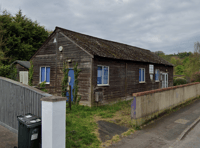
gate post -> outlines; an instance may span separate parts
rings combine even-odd
[[[45,97],[41,98],[42,104],[42,133],[41,131],[42,137],[42,148],[65,148],[66,132],[66,102],[67,98],[65,97],[53,96],[49,96],[51,97]]]

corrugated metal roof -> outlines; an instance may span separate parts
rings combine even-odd
[[[95,56],[105,57],[109,58],[125,60],[137,61],[144,62],[161,64],[173,66],[173,65],[157,55],[152,52],[148,50],[137,47],[132,46],[121,43],[116,42],[98,38],[83,34],[72,31],[58,27],[56,27],[56,29],[60,29],[66,36],[72,40],[81,47],[85,50],[91,54]]]

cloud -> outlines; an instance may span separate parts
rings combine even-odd
[[[200,1],[196,0],[170,0],[166,1],[154,0],[148,1],[150,0],[108,0],[61,0],[57,1],[53,0],[34,0],[36,1],[22,0],[17,1],[11,0],[0,2],[1,8],[6,9],[14,15],[20,8],[25,15],[33,20],[37,20],[40,24],[45,26],[48,30],[54,30],[55,26],[59,26],[71,30],[102,38],[119,42],[155,51],[160,50],[166,53],[171,53],[184,51],[188,50],[193,51],[193,46],[194,42],[198,41],[200,29],[199,26],[200,22],[199,15],[200,11],[199,7]]]

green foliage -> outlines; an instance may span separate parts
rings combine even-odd
[[[81,70],[76,67],[78,67],[78,63],[77,62],[74,66],[74,79],[75,77],[74,83],[73,98],[73,102],[78,105],[81,98],[80,97],[77,99],[78,94],[77,96],[78,92],[78,77]]]
[[[98,107],[91,107],[79,105],[72,104],[72,109],[71,111],[68,107],[66,110],[66,148],[85,147],[92,148],[96,147],[100,147],[100,143],[101,143],[98,139],[97,134],[94,134],[95,130],[97,130],[98,126],[95,119],[96,116],[99,116],[105,119],[110,118],[114,116],[116,112],[121,110],[124,111],[124,109],[132,107],[131,106],[131,101],[125,101],[123,102],[119,102],[115,104],[111,105],[107,105]]]
[[[187,61],[186,59],[186,62],[184,64],[184,72],[186,76],[192,78],[194,73],[199,71],[200,67],[200,58],[199,54],[194,53],[194,54],[191,55]]]
[[[61,84],[62,86],[62,96],[65,97],[66,97],[66,92],[68,84],[68,76],[69,68],[67,67],[67,63],[65,63],[67,62],[63,63],[63,69],[62,69],[64,76]]]
[[[43,82],[42,81],[39,85],[39,89],[45,92],[49,92],[45,89],[46,81]]]
[[[179,75],[183,75],[184,73],[184,66],[182,65],[177,65],[175,68],[175,74]]]
[[[181,77],[177,77],[179,78],[175,78],[173,81],[174,85],[173,83],[174,86],[186,84],[187,83],[186,79],[185,79]]]
[[[39,84],[40,89],[41,88],[44,88],[46,83],[46,81],[42,82]]]
[[[18,13],[13,16],[6,11],[3,11],[0,15],[0,34],[1,32],[0,39],[0,58],[4,57],[2,61],[2,63],[7,65],[11,63],[16,60],[29,60],[31,57],[35,52],[43,43],[47,38],[49,34],[48,35],[48,31],[44,29],[44,27],[39,25],[36,21],[34,22],[30,19],[23,15],[21,10],[19,10]]]
[[[32,85],[33,77],[33,64],[31,60],[30,62],[30,66],[28,76],[29,80],[28,83],[31,87],[33,84]]]
[[[14,66],[8,65],[2,65],[4,64],[0,65],[0,76],[10,78],[10,79],[17,80],[17,70]]]
[[[200,72],[195,72],[192,76],[192,82],[200,82]]]
[[[190,52],[182,52],[182,53],[166,55],[163,53],[158,54],[158,55],[174,65],[174,75],[184,75],[189,78],[192,78],[194,73],[200,70],[200,44],[198,41],[195,45],[194,53]]]

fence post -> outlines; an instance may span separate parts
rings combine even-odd
[[[45,97],[41,98],[42,104],[42,148],[65,148],[66,129],[66,102],[67,98],[65,97],[53,96],[49,96],[51,97]]]

